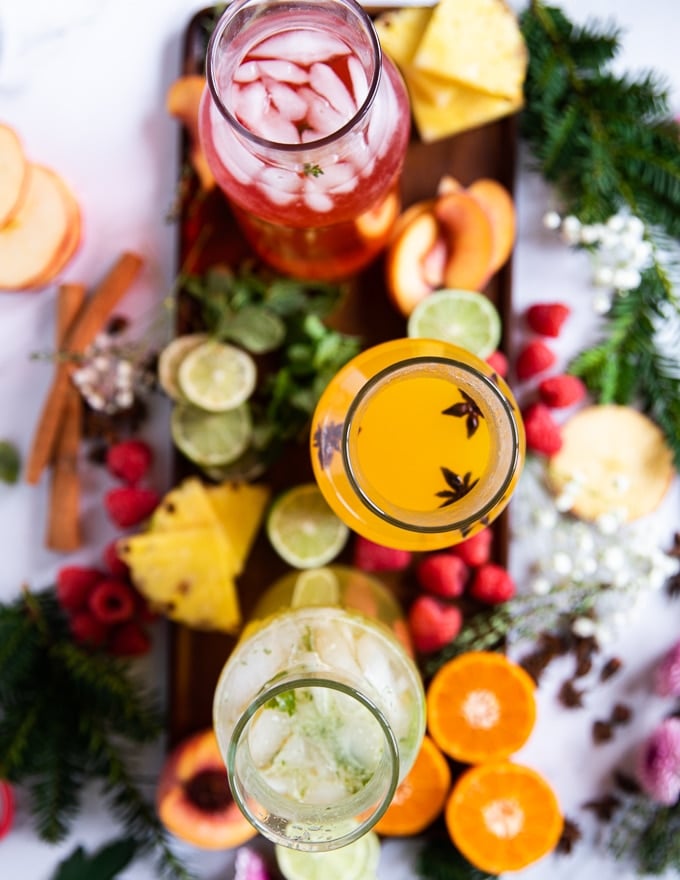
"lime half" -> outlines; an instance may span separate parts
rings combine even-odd
[[[375,878],[380,854],[380,844],[378,836],[374,832],[370,831],[348,845],[334,850],[321,852],[311,852],[294,849],[277,844],[275,848],[276,861],[280,871],[287,880],[369,880]]]
[[[249,408],[246,404],[222,413],[211,413],[187,403],[177,403],[173,409],[171,417],[171,433],[173,441],[177,447],[188,459],[202,467],[215,467],[228,464],[239,458],[248,447],[252,433],[252,425]]]
[[[178,371],[180,364],[188,353],[209,340],[208,334],[201,333],[179,335],[163,348],[159,355],[157,372],[160,386],[172,400],[183,400],[184,396],[179,386],[178,377]]]
[[[272,546],[283,560],[295,568],[308,569],[324,566],[335,558],[346,544],[349,534],[349,529],[330,508],[315,483],[297,485],[283,493],[273,504],[266,522],[266,531]]]
[[[338,578],[334,571],[326,567],[308,569],[302,572],[296,577],[291,603],[292,608],[316,606],[337,606],[340,602],[340,587]]]
[[[250,397],[256,387],[257,373],[255,364],[251,356],[241,348],[214,340],[208,340],[186,354],[179,365],[177,374],[179,386],[186,399],[198,407],[211,412],[224,412],[238,407]]]
[[[443,289],[432,293],[419,302],[409,317],[407,327],[407,335],[412,338],[427,338],[439,340],[457,345],[484,359],[497,349],[501,338],[502,325],[499,313],[495,306],[483,293],[459,289]]]

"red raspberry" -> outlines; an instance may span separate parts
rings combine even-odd
[[[15,811],[15,801],[13,789],[8,782],[4,780],[0,780],[0,840],[11,830],[13,824]]]
[[[470,595],[479,601],[489,604],[499,604],[511,599],[515,594],[516,590],[514,582],[506,569],[493,563],[486,563],[475,571],[470,589]]]
[[[100,647],[105,643],[108,633],[108,627],[88,610],[82,610],[77,612],[70,618],[70,629],[74,640],[79,644],[91,647]]]
[[[552,350],[541,340],[533,340],[526,344],[517,357],[516,366],[516,372],[518,379],[523,380],[530,378],[544,371],[553,366],[556,360],[556,356]]]
[[[555,302],[557,303],[541,303],[532,305],[527,309],[526,316],[527,323],[530,329],[536,333],[544,336],[555,337],[559,335],[562,325],[571,313],[571,309],[563,303]]]
[[[92,592],[89,599],[89,609],[98,620],[107,625],[111,625],[132,619],[135,609],[135,596],[131,587],[123,581],[109,579],[99,582]]]
[[[508,373],[508,360],[504,353],[498,350],[496,350],[489,355],[486,359],[486,361],[501,378],[505,378]]]
[[[562,408],[571,406],[583,399],[586,394],[586,388],[584,384],[578,377],[566,374],[561,374],[544,379],[539,383],[538,392],[543,403],[552,408]]]
[[[398,571],[405,569],[411,563],[412,555],[410,551],[400,550],[387,547],[369,540],[358,534],[354,543],[353,562],[355,567],[367,572]]]
[[[155,509],[161,500],[159,494],[151,489],[135,487],[122,487],[113,489],[106,493],[104,503],[110,518],[118,527],[125,528],[137,525],[147,518]]]
[[[468,575],[468,567],[462,559],[447,553],[434,553],[422,558],[416,569],[416,573],[420,586],[426,591],[445,598],[454,598],[463,594]]]
[[[107,467],[110,473],[130,485],[135,485],[146,475],[153,461],[153,453],[148,444],[143,441],[131,439],[118,442],[108,449],[106,461]]]
[[[417,598],[412,604],[409,610],[408,619],[412,640],[417,651],[424,653],[436,651],[453,641],[459,633],[462,626],[462,614],[459,608],[454,605],[448,605],[433,597],[424,595]]]
[[[464,561],[468,566],[475,567],[479,566],[489,561],[493,539],[493,531],[488,528],[484,528],[458,544],[451,547],[450,552]]]
[[[128,621],[114,628],[111,637],[109,645],[109,651],[116,656],[139,656],[145,654],[150,650],[151,642],[147,633],[134,621]]]
[[[562,437],[560,427],[554,420],[549,408],[544,403],[536,403],[529,406],[523,414],[527,448],[531,451],[549,456],[554,454],[562,448]]]
[[[58,571],[56,581],[56,594],[59,604],[67,611],[74,612],[86,607],[91,593],[96,584],[105,578],[105,574],[100,570],[90,567],[73,565],[63,567]]]
[[[117,549],[117,539],[110,542],[105,548],[103,554],[103,560],[110,574],[118,578],[127,578],[129,574],[129,566],[119,557]]]

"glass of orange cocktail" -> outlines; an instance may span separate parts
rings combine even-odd
[[[488,364],[459,347],[430,339],[398,339],[367,349],[342,368],[327,387],[314,414],[311,432],[311,452],[315,478],[325,497],[338,516],[355,531],[378,543],[402,549],[423,550],[441,548],[459,542],[493,521],[507,505],[520,474],[524,456],[524,431],[518,407],[507,385]]]
[[[398,183],[409,137],[410,115],[407,91],[394,65],[382,53],[371,19],[355,0],[233,0],[220,18],[207,49],[207,87],[200,111],[199,133],[209,164],[253,249],[276,269],[303,278],[338,279],[354,273],[368,263],[384,247],[399,210]]]

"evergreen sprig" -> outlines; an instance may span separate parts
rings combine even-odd
[[[614,815],[614,820],[608,836],[608,846],[613,855],[618,859],[628,859],[633,861],[641,875],[655,875],[680,871],[680,804],[666,806],[656,803],[643,793],[621,793],[617,791],[616,795],[619,805]]]
[[[171,850],[166,833],[153,808],[136,783],[128,765],[131,748],[156,741],[164,728],[157,700],[132,676],[128,661],[84,649],[72,642],[67,621],[52,588],[34,593],[26,589],[16,601],[0,605],[0,778],[25,787],[30,797],[30,808],[38,835],[47,842],[58,842],[66,837],[80,808],[84,785],[98,781],[117,816],[121,819],[127,836],[136,841],[138,850],[155,849],[162,876],[176,880],[188,880],[191,876]]]

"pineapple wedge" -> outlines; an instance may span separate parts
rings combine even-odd
[[[215,514],[233,548],[237,575],[242,571],[263,518],[270,496],[270,490],[261,484],[235,483],[226,482],[220,485],[208,487],[206,493]]]
[[[189,477],[167,493],[155,511],[150,522],[150,531],[169,531],[196,527],[206,525],[214,526],[219,524],[215,510],[209,499],[208,490],[201,480],[196,477]]]

